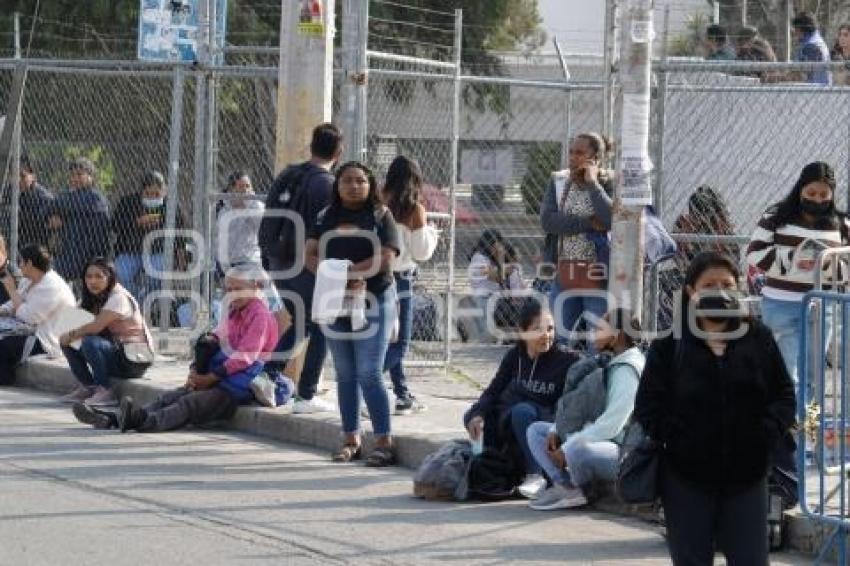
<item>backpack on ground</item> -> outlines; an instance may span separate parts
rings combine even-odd
[[[467,499],[486,502],[498,501],[510,498],[514,496],[516,488],[521,482],[525,474],[523,466],[518,463],[523,461],[522,456],[508,446],[504,446],[500,449],[486,447],[482,453],[473,457],[469,467],[467,493]]]
[[[414,496],[428,500],[437,501],[464,501],[467,497],[467,478],[472,457],[471,445],[469,441],[456,439],[446,443],[435,452],[427,456],[415,474],[413,490]]]

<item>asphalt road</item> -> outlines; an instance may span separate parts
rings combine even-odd
[[[669,564],[663,540],[650,524],[589,511],[544,513],[532,511],[520,501],[486,505],[430,503],[411,498],[411,473],[400,469],[374,470],[358,465],[332,465],[327,454],[219,431],[192,431],[154,435],[126,434],[92,430],[76,423],[68,410],[49,396],[18,389],[0,389],[0,562],[1,566],[292,564],[498,564],[502,563],[647,564]],[[773,564],[808,564],[811,560],[782,554]]]

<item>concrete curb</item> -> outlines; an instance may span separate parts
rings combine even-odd
[[[293,415],[289,408],[273,409],[256,406],[239,407],[236,415],[227,425],[228,429],[275,440],[330,451],[338,447],[340,437],[338,417],[329,414]],[[64,394],[74,389],[77,383],[64,361],[35,358],[18,367],[16,385],[53,393]],[[394,439],[400,466],[412,469],[418,468],[424,458],[452,438],[458,438],[461,434],[394,432]],[[787,543],[790,548],[808,554],[814,554],[825,539],[826,531],[795,509],[786,514],[788,521]],[[175,386],[147,379],[113,381],[119,396],[130,395],[139,402],[146,403]],[[637,517],[648,522],[656,522],[657,514],[644,507],[623,505],[611,498],[605,498],[594,505],[600,511],[616,515]],[[363,437],[367,450],[372,442],[369,434]]]
[[[294,415],[288,407],[278,409],[256,406],[244,406],[239,408],[235,416],[227,425],[228,429],[272,439],[282,442],[298,444],[329,451],[338,448],[340,439],[339,421],[337,415],[326,414]],[[73,390],[78,384],[64,361],[35,358],[18,367],[16,385],[53,393],[64,394]],[[416,469],[425,457],[447,441],[458,435],[436,434],[401,434],[394,435],[399,463],[406,468]],[[132,380],[117,379],[113,382],[119,396],[129,395],[141,403],[149,402],[174,386],[144,378]],[[364,438],[367,451],[371,444],[370,435],[366,434]]]

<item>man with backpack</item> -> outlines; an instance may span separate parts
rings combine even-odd
[[[327,353],[327,346],[322,330],[309,318],[316,276],[304,268],[303,255],[306,236],[315,224],[318,213],[328,205],[335,177],[330,172],[342,153],[342,132],[332,123],[322,123],[312,131],[311,158],[305,162],[288,166],[277,177],[269,190],[266,203],[266,214],[260,227],[259,240],[265,267],[271,271],[286,307],[292,318],[292,323],[276,347],[276,355],[292,353],[300,337],[309,338],[293,411],[297,413],[329,412],[337,410],[335,406],[317,397],[318,382]],[[292,277],[280,278],[281,272],[292,271],[294,267],[301,270]],[[280,211],[289,211],[287,215],[281,216]]]

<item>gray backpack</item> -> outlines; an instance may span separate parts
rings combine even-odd
[[[471,446],[469,441],[456,439],[448,442],[433,453],[427,456],[414,476],[414,496],[428,500],[449,501],[465,501],[468,496],[468,477],[469,469],[472,458]]]

